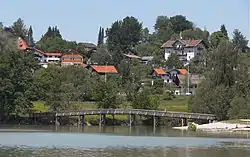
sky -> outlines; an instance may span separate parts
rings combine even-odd
[[[140,0],[107,0],[103,1],[99,0],[36,0],[38,1],[32,0],[7,0],[1,2],[0,17],[0,21],[6,26],[10,26],[13,22],[19,18],[23,19],[27,27],[31,25],[32,26],[35,40],[39,40],[42,35],[46,32],[49,26],[57,26],[59,29],[64,39],[79,42],[91,42],[96,43],[100,25],[105,28],[110,27],[113,22],[117,20],[121,20],[127,16],[133,16],[143,23],[143,27],[148,27],[152,32],[157,16],[162,15],[168,16],[170,17],[176,15],[184,15],[197,26],[201,28],[205,28],[211,32],[219,30],[221,25],[225,24],[230,37],[235,28],[239,29],[249,40],[250,36],[250,15],[249,6],[250,0],[148,0],[144,1]]]

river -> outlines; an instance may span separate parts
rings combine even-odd
[[[250,157],[250,139],[248,138],[248,134],[241,135],[231,134],[223,134],[193,133],[169,129],[170,128],[161,127],[154,129],[151,127],[131,127],[133,128],[118,126],[120,127],[98,127],[94,126],[82,128],[72,127],[60,127],[54,128],[53,126],[49,127],[41,126],[0,126],[0,157],[6,157],[10,156],[15,157],[95,157],[177,157],[228,157],[233,156],[244,157]]]

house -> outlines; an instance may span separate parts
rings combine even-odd
[[[186,75],[178,74],[177,75],[175,81],[174,81],[178,88],[180,88],[179,93],[182,94],[190,93],[191,94],[195,94],[196,89],[201,82],[204,78],[204,76],[193,74]]]
[[[59,63],[61,59],[62,53],[58,52],[54,52],[46,53],[36,48],[28,48],[29,50],[33,50],[34,52],[35,58],[39,60],[40,63]]]
[[[88,43],[84,42],[83,43],[79,43],[79,45],[83,46],[86,51],[96,50],[97,48],[98,47],[94,44],[92,43]]]
[[[18,40],[18,46],[17,46],[19,50],[27,50],[29,47],[26,41],[23,39],[19,37]]]
[[[138,56],[134,54],[123,54],[125,57],[126,58],[130,60],[135,59],[137,59],[141,60],[141,57]]]
[[[166,80],[167,74],[162,68],[155,68],[154,70],[153,68],[152,77],[152,84],[151,82],[152,86],[154,84],[154,80],[157,78],[160,78],[164,80],[164,84],[165,83],[167,79]]]
[[[146,64],[147,64],[151,61],[153,60],[154,56],[145,56],[141,57],[141,63]]]
[[[61,64],[62,66],[73,65],[82,65],[83,63],[83,56],[79,54],[75,54],[71,53],[73,54],[66,54],[61,57]]]
[[[90,67],[90,71],[91,70],[97,73],[102,75],[103,74],[114,74],[118,73],[117,68],[116,70],[115,66],[111,65],[93,65]]]
[[[188,71],[185,69],[179,69],[173,68],[175,69],[167,70],[167,74],[165,78],[166,79],[165,82],[170,83],[174,82],[176,78],[177,75],[184,75],[184,76],[188,75]]]
[[[164,54],[166,61],[170,55],[171,54],[173,53],[178,55],[181,62],[185,65],[193,58],[198,55],[202,54],[208,47],[204,41],[202,40],[185,40],[180,39],[176,40],[170,40],[165,43],[160,47],[163,49],[164,49]]]

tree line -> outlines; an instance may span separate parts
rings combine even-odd
[[[169,89],[163,86],[163,80],[157,80],[154,86],[150,86],[150,82],[145,84],[145,80],[148,80],[153,67],[159,67],[172,66],[184,68],[180,63],[177,56],[171,55],[166,62],[160,45],[171,39],[179,39],[180,35],[185,39],[202,39],[209,47],[206,53],[194,58],[189,65],[192,73],[204,75],[206,79],[200,84],[196,95],[190,98],[189,106],[190,112],[200,112],[216,114],[219,119],[240,118],[245,118],[249,117],[248,100],[249,90],[248,85],[249,79],[248,64],[249,56],[247,52],[248,39],[237,29],[234,30],[232,39],[229,38],[226,26],[222,24],[218,31],[212,33],[197,27],[183,15],[177,15],[172,17],[162,16],[157,16],[154,28],[154,32],[150,33],[148,29],[136,18],[131,16],[126,17],[111,24],[110,28],[106,29],[99,27],[97,51],[87,51],[77,42],[64,39],[57,26],[49,27],[39,41],[34,41],[32,27],[27,28],[22,19],[15,21],[11,27],[0,26],[0,94],[1,120],[12,115],[21,115],[32,112],[32,101],[45,101],[50,110],[57,110],[74,109],[78,107],[71,102],[80,101],[96,101],[99,108],[116,108],[121,107],[122,102],[126,101],[130,102],[132,107],[136,108],[153,109],[157,109],[159,105],[158,95],[166,95],[171,98],[171,93],[168,93]],[[15,47],[16,37],[21,37],[26,40],[29,46],[38,48],[46,52],[60,51],[65,53],[70,50],[75,50],[85,56],[88,60],[102,65],[108,63],[116,66],[119,72],[119,75],[108,75],[107,82],[104,82],[101,76],[81,67],[69,66],[71,67],[64,67],[50,66],[46,69],[41,68],[30,52],[24,52],[20,53]],[[128,60],[123,57],[123,53],[132,52],[137,55],[142,56],[154,56],[154,58],[149,64],[145,65],[136,60]]]

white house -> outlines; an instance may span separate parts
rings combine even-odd
[[[167,60],[170,54],[173,53],[177,54],[184,65],[188,63],[191,59],[198,55],[199,55],[205,51],[208,47],[203,40],[185,40],[180,39],[176,40],[169,40],[160,47],[164,49],[164,55],[166,60]]]
[[[34,48],[29,48],[34,51],[35,57],[36,58],[38,59],[40,63],[56,63],[60,62],[62,54],[63,53],[46,53],[38,49]]]

